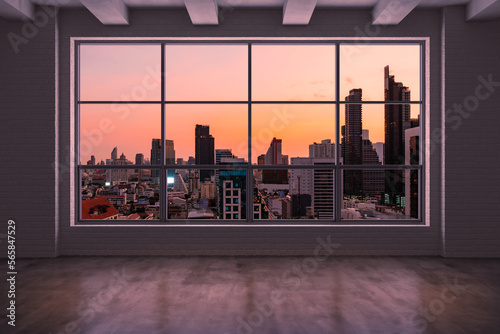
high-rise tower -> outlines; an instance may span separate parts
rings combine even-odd
[[[397,164],[405,164],[404,143],[405,130],[411,127],[410,118],[410,104],[386,104],[384,114],[385,139],[384,160],[384,165]],[[398,170],[386,171],[385,199],[386,203],[392,205],[403,206],[404,188],[403,171]],[[410,89],[399,82],[396,82],[394,75],[389,75],[389,66],[384,67],[384,85],[385,101],[397,102],[404,101],[410,101]]]
[[[342,130],[343,139],[342,144],[342,155],[344,164],[353,165],[361,165],[363,161],[362,121],[362,104],[345,104],[345,125]],[[361,196],[363,192],[362,187],[362,171],[356,170],[344,170],[344,195]],[[362,102],[362,89],[352,89],[346,97],[344,101],[353,102]]]
[[[210,134],[209,126],[205,125],[201,125],[197,124],[195,130],[195,160],[196,164],[207,165],[212,165],[215,163],[215,159],[214,138]],[[208,178],[210,178],[213,174],[213,170],[200,170],[200,180],[203,181]]]

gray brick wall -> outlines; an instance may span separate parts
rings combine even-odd
[[[283,255],[289,254],[309,255],[317,244],[317,237],[331,235],[334,242],[341,244],[337,254],[359,254],[372,255],[383,254],[406,255],[437,255],[441,253],[440,232],[440,147],[433,152],[431,167],[431,227],[338,227],[316,228],[286,227],[205,227],[201,228],[185,227],[70,227],[70,203],[67,195],[70,187],[66,176],[61,186],[60,211],[61,220],[60,255],[116,255],[120,254],[171,255],[252,255],[256,254]],[[130,25],[125,27],[102,26],[89,12],[78,10],[62,11],[59,21],[60,29],[60,40],[61,148],[68,144],[70,127],[69,112],[70,85],[69,80],[69,42],[71,37],[263,37],[354,37],[358,34],[356,26],[363,31],[371,19],[368,11],[316,10],[308,26],[281,26],[282,10],[236,10],[224,13],[224,19],[219,26],[192,26],[186,10],[131,10]],[[383,27],[376,36],[387,37],[431,37],[431,120],[432,128],[440,128],[440,61],[441,11],[417,11],[396,27]]]
[[[12,218],[16,223],[16,244],[18,257],[36,256],[41,257],[51,257],[56,255],[55,218],[55,178],[52,164],[55,159],[55,49],[55,21],[47,17],[47,23],[31,29],[21,21],[8,21],[0,18],[0,108],[1,112],[0,129],[1,142],[0,185],[0,196],[1,210],[0,233],[7,234],[7,221]],[[9,34],[15,34],[23,39],[16,52],[8,38]],[[6,238],[0,238],[1,257],[6,257]]]
[[[476,89],[481,83],[480,77],[487,79],[490,74],[494,82],[500,83],[500,68],[498,60],[500,56],[500,47],[498,33],[500,29],[500,21],[486,22],[464,22],[465,12],[463,7],[449,7],[442,12],[445,23],[446,59],[445,73],[446,81],[446,109],[451,111],[447,114],[445,152],[446,176],[446,198],[445,256],[454,257],[482,257],[487,256],[496,257],[500,256],[500,151],[500,133],[498,129],[500,118],[500,86],[494,87],[493,93],[483,88],[476,97]],[[455,110],[455,105],[464,105],[463,114]],[[486,92],[492,95],[486,97]]]

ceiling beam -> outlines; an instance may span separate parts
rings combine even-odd
[[[185,5],[188,12],[193,25],[218,25],[218,8],[216,0],[184,0]]]
[[[123,2],[123,0],[80,0],[81,3],[102,23],[106,25],[129,25],[128,14],[128,10],[126,6]]]
[[[317,0],[285,0],[283,11],[283,25],[305,25],[309,24],[311,17],[316,6]]]
[[[499,13],[500,4],[500,0],[472,0],[467,4],[466,13],[466,20],[476,20],[487,19],[493,17]],[[498,17],[498,15],[495,16]]]
[[[26,0],[3,0],[6,4],[10,5],[15,11],[20,13],[22,17],[34,20],[35,8],[34,4],[30,1]]]
[[[372,24],[377,25],[396,25],[400,23],[422,0],[379,0],[372,11],[372,16],[373,20]]]

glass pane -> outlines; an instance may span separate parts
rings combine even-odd
[[[246,162],[248,157],[248,105],[217,105],[213,104],[205,105],[187,105],[167,104],[166,108],[166,138],[171,143],[172,151],[167,150],[167,164],[201,164],[205,165],[214,164],[222,158],[230,158],[240,162]]]
[[[160,105],[114,104],[95,105],[80,105],[80,164],[87,165],[112,165],[143,164],[158,163],[151,154],[154,139],[161,138],[161,110]]]
[[[257,45],[253,44],[252,49],[252,99],[268,101],[316,101],[335,100],[335,45],[329,45]]]
[[[254,219],[333,219],[334,215],[334,170],[294,169],[280,169],[276,170],[264,169],[254,171],[254,180],[255,185],[254,194]],[[291,166],[298,165],[305,165],[331,163],[333,160],[326,158],[291,158]]]
[[[343,198],[342,219],[365,219],[369,220],[392,219],[417,219],[419,210],[419,174],[418,170],[396,170],[367,169],[363,170],[343,170]]]
[[[334,143],[335,133],[335,105],[309,105],[305,104],[287,105],[268,105],[261,104],[252,106],[252,158],[254,164],[270,165],[281,164],[288,164],[291,157],[335,157],[335,147]]]
[[[146,220],[159,219],[160,212],[159,185],[158,178],[152,176],[160,170],[140,169],[87,169],[81,171],[81,194],[82,198],[81,209],[81,218],[84,220],[113,220],[117,219],[138,220]]]
[[[246,175],[247,171],[243,169],[218,169],[214,170],[198,169],[180,169],[167,171],[173,176],[172,182],[168,184],[168,219],[188,219],[192,220],[201,219],[232,219],[242,220],[246,219]]]
[[[166,99],[173,101],[235,101],[248,99],[248,45],[233,45],[196,44],[184,45],[174,44],[166,46]]]
[[[342,163],[346,165],[361,164],[383,164],[388,165],[393,164],[419,164],[420,128],[420,105],[407,105],[345,104],[341,106],[340,116],[341,124],[341,153]],[[357,90],[353,90],[350,95],[358,94]]]
[[[353,45],[340,45],[340,90],[341,98],[348,95],[351,89],[363,89],[364,101],[405,101],[409,100],[420,101],[420,45],[377,45],[355,44]]]
[[[161,101],[161,45],[101,44],[81,44],[80,49],[80,101]]]

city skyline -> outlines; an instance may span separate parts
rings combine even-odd
[[[384,66],[389,65],[393,74],[412,90],[414,100],[420,100],[420,45],[340,45],[340,73],[335,73],[335,45],[288,45],[254,44],[252,54],[252,99],[283,101],[283,104],[256,104],[252,106],[252,162],[257,163],[256,159],[266,148],[268,141],[275,137],[284,139],[283,153],[292,157],[307,156],[307,144],[335,138],[335,105],[288,105],[285,101],[334,101],[335,77],[339,75],[341,102],[351,89],[362,88],[364,101],[384,101]],[[166,99],[180,101],[245,101],[248,97],[247,44],[207,45],[180,45],[166,46]],[[160,101],[160,45],[121,45],[81,45],[80,101]],[[151,138],[161,138],[161,104],[80,104],[80,121],[81,163],[85,163],[93,154],[98,161],[108,156],[110,149],[116,146],[131,160],[138,152],[147,155]],[[167,104],[165,108],[165,138],[175,141],[176,155],[186,160],[195,154],[193,139],[194,124],[205,124],[211,127],[216,149],[230,149],[239,157],[248,158],[248,109],[246,104]],[[363,105],[364,116],[373,143],[384,141],[383,105]],[[92,133],[100,130],[102,121],[113,129],[92,137]],[[420,105],[411,105],[412,118],[419,114]],[[283,120],[283,114],[292,114],[292,118]],[[341,110],[339,129],[344,120]]]

